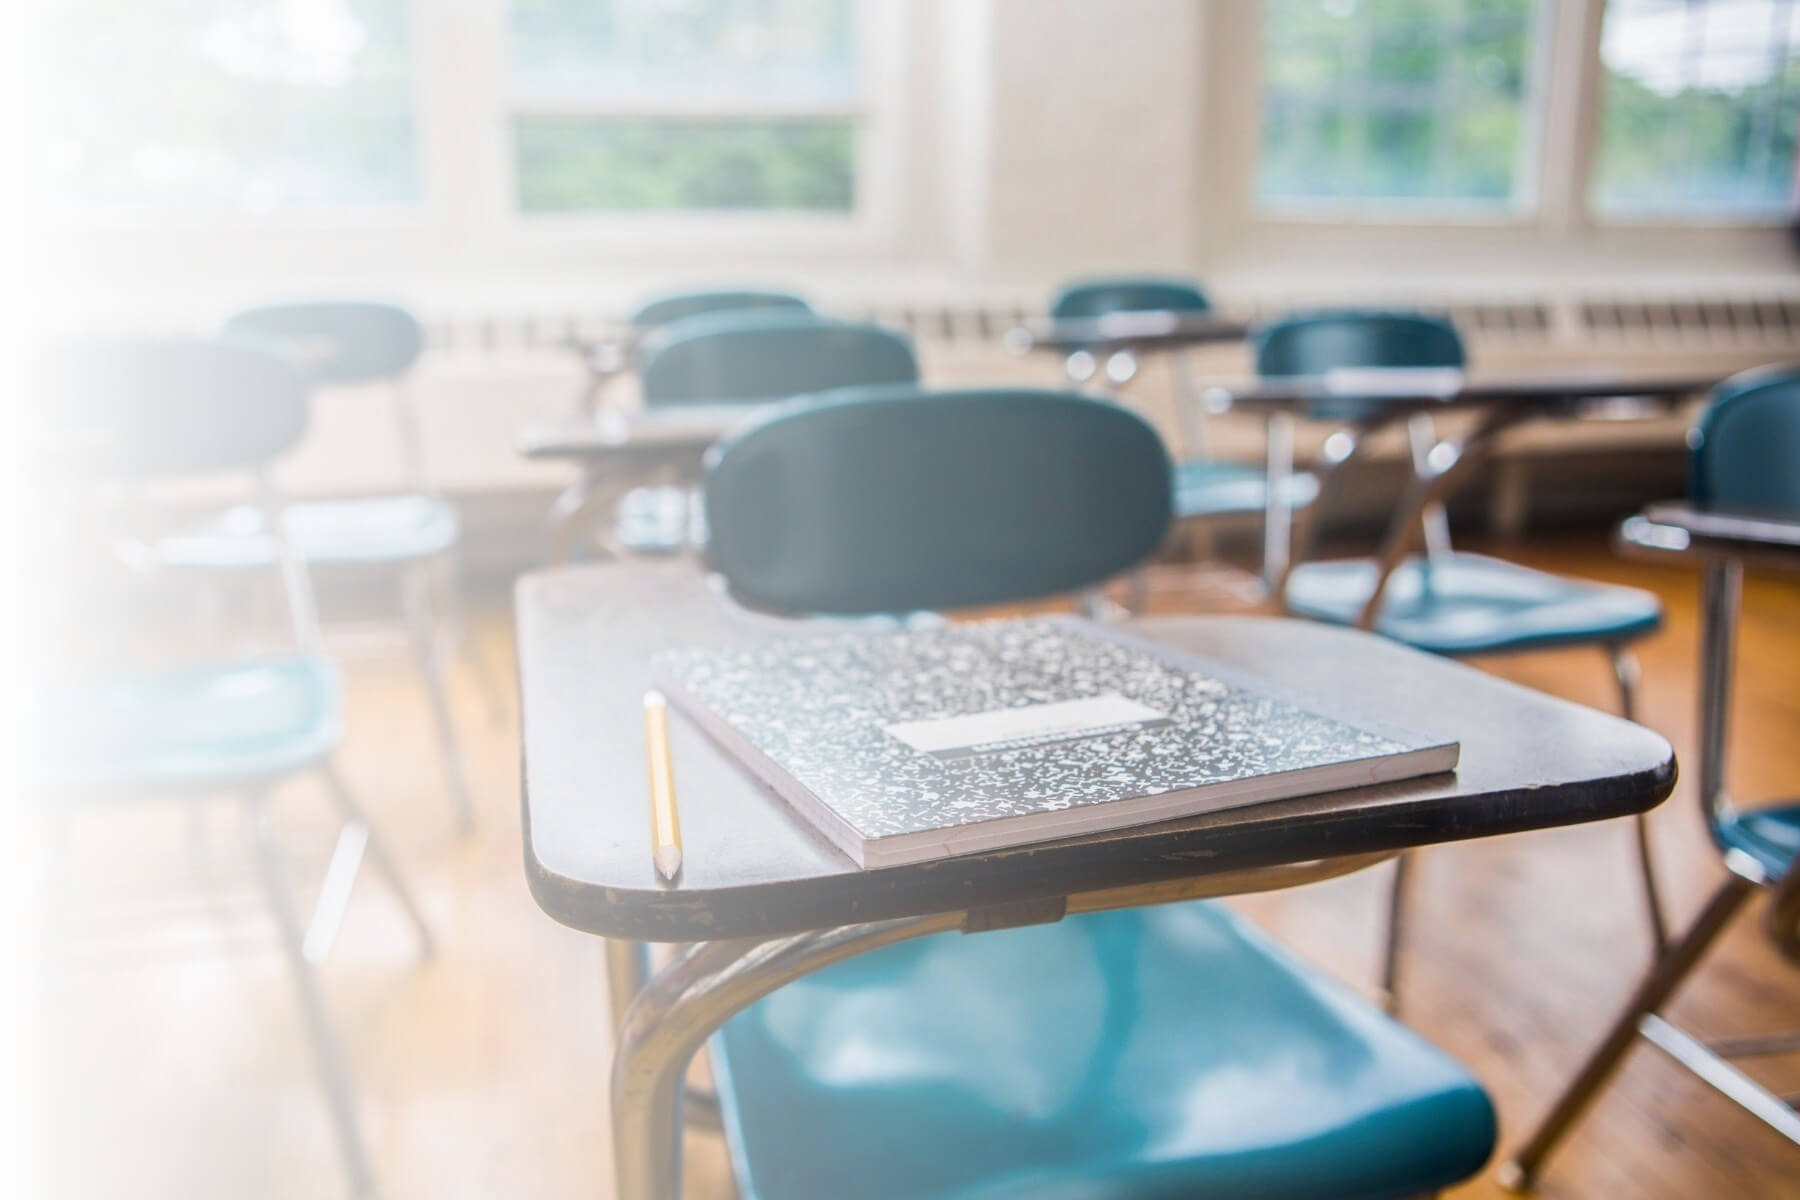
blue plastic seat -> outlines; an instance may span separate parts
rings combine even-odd
[[[1548,648],[1560,645],[1626,641],[1655,631],[1661,620],[1661,605],[1656,595],[1633,588],[1591,583],[1550,574],[1484,556],[1458,552],[1435,564],[1413,557],[1397,568],[1387,585],[1376,631],[1415,648],[1451,657]],[[1295,569],[1289,580],[1285,601],[1291,612],[1321,621],[1349,625],[1356,623],[1374,584],[1377,567],[1370,559],[1311,562]]]
[[[460,521],[454,505],[427,495],[393,495],[301,502],[285,506],[287,532],[297,553],[310,564],[331,566],[397,563],[424,560],[452,549],[459,539]],[[274,562],[277,550],[256,508],[238,505],[205,524],[162,539],[156,545],[159,561],[168,566],[235,570]]]
[[[1430,1193],[1480,1170],[1496,1138],[1493,1109],[1480,1085],[1449,1057],[1289,956],[1219,905],[1189,904],[1069,917],[1059,923],[972,936],[942,935],[866,954],[788,986],[730,1021],[711,1043],[728,1136],[743,1200],[854,1196],[866,1200],[963,1200],[970,1197],[1077,1197],[1392,1198]]]
[[[1174,511],[1178,518],[1201,518],[1259,514],[1265,511],[1268,501],[1267,475],[1262,468],[1250,464],[1211,459],[1182,461],[1174,466]],[[1295,473],[1288,478],[1283,494],[1290,509],[1299,509],[1311,505],[1318,496],[1318,479],[1307,473]]]
[[[1494,1111],[1476,1079],[1373,1007],[1294,961],[1220,906],[1192,904],[1068,917],[1052,925],[917,939],[845,961],[784,987],[737,1014],[709,1042],[733,1164],[744,1200],[999,1200],[1148,1200],[1188,1196],[1397,1198],[1431,1192],[1477,1171],[1494,1145]],[[988,604],[1080,589],[1130,569],[1156,550],[1172,518],[1168,455],[1146,421],[1125,409],[1078,393],[859,388],[797,407],[720,444],[707,472],[708,558],[736,598],[769,611],[840,616]]]
[[[296,773],[324,762],[340,741],[339,682],[335,668],[318,658],[296,657],[241,662],[198,669],[119,676],[64,689],[48,699],[43,714],[56,745],[55,787],[80,791],[183,792],[255,785]]]

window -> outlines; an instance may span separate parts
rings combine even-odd
[[[850,211],[855,207],[859,78],[854,0],[513,0],[511,70],[513,147],[518,207],[526,213],[694,209]]]
[[[1266,0],[1264,45],[1265,85],[1262,150],[1257,185],[1259,199],[1268,207],[1344,206],[1412,208],[1506,208],[1518,201],[1527,117],[1535,0]]]
[[[1800,119],[1800,5],[1791,0],[1613,0],[1607,5],[1602,44],[1604,71],[1598,150],[1592,190],[1596,210],[1610,216],[1686,215],[1740,217],[1773,216],[1789,211],[1793,186],[1796,126]]]
[[[42,179],[53,207],[103,213],[253,214],[390,207],[418,200],[405,0],[60,0],[46,8],[45,61],[56,64],[43,105]]]

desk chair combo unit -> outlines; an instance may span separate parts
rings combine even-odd
[[[732,937],[689,948],[652,980],[640,945],[610,941],[609,968],[619,1038],[614,1071],[615,1148],[620,1196],[678,1197],[680,1114],[709,1115],[710,1105],[681,1094],[687,1060],[709,1037],[721,1119],[744,1200],[829,1196],[888,1197],[1212,1195],[1394,1197],[1431,1193],[1478,1170],[1494,1141],[1494,1114],[1481,1085],[1435,1048],[1289,956],[1226,910],[1202,902],[1130,907],[1289,884],[1367,866],[1367,855],[1187,882],[885,920],[776,938]],[[1153,554],[1170,523],[1169,461],[1154,431],[1129,411],[1075,393],[886,389],[844,391],[770,420],[720,445],[706,474],[707,556],[735,601],[764,612],[852,618],[991,604],[1093,588]],[[877,870],[850,880],[879,886]]]
[[[804,298],[788,291],[739,287],[733,288],[681,292],[658,296],[639,305],[628,318],[626,331],[621,338],[597,341],[571,340],[568,345],[581,359],[588,375],[578,402],[577,416],[590,421],[600,412],[602,394],[612,380],[634,369],[641,340],[663,327],[689,317],[729,311],[808,315],[814,311]]]
[[[1293,440],[1292,418],[1283,412],[1269,415],[1266,424],[1268,462],[1262,467],[1208,457],[1203,403],[1185,345],[1177,344],[1158,350],[1169,359],[1175,384],[1184,457],[1174,465],[1174,515],[1185,527],[1192,523],[1208,536],[1220,524],[1259,517],[1264,523],[1263,567],[1265,580],[1272,582],[1285,572],[1290,539],[1289,515],[1307,508],[1318,495],[1314,476],[1292,470]],[[1052,322],[1100,318],[1109,314],[1165,312],[1193,316],[1212,313],[1210,299],[1192,280],[1148,277],[1123,277],[1071,283],[1056,294],[1049,309]],[[1067,352],[1063,367],[1071,383],[1078,387],[1099,376],[1108,392],[1124,386],[1138,373],[1138,355],[1127,347],[1110,351],[1102,368],[1094,350],[1080,346]],[[1271,479],[1282,491],[1282,504],[1272,504]]]
[[[692,424],[693,438],[660,443],[646,462],[669,483],[637,492],[645,499],[626,507],[615,533],[595,537],[613,556],[678,551],[705,541],[690,482],[699,478],[702,457],[718,436],[752,420],[768,406],[795,397],[853,385],[916,385],[920,371],[908,337],[878,325],[830,320],[799,312],[734,310],[690,316],[669,323],[642,344],[639,369],[645,425],[667,415],[674,424],[695,413],[711,418]],[[552,561],[565,561],[582,537],[589,518],[612,513],[642,482],[642,473],[621,474],[617,461],[596,457],[584,461],[581,479],[559,498],[552,514]]]
[[[405,493],[313,500],[285,505],[286,532],[296,554],[312,568],[394,572],[409,644],[422,681],[457,822],[464,833],[473,828],[474,812],[461,748],[446,689],[448,641],[456,640],[496,719],[502,705],[498,685],[462,629],[455,554],[462,530],[456,508],[431,488],[407,377],[424,348],[423,329],[414,314],[393,304],[363,301],[319,301],[276,304],[244,310],[225,323],[224,337],[286,356],[312,383],[336,385],[386,384],[390,388],[403,464]],[[227,511],[203,527],[161,540],[153,549],[159,566],[228,573],[273,564],[277,550],[271,531],[255,509],[242,507]]]
[[[327,957],[365,856],[385,879],[414,927],[423,956],[432,954],[432,936],[396,865],[331,760],[342,736],[339,674],[322,653],[307,570],[270,477],[270,464],[302,437],[307,420],[308,382],[290,363],[264,350],[219,340],[114,341],[74,348],[52,365],[52,390],[74,447],[69,473],[96,485],[121,485],[132,492],[183,479],[251,471],[258,481],[257,518],[270,533],[266,566],[280,574],[294,645],[285,652],[67,682],[43,698],[44,742],[52,753],[39,781],[62,819],[107,804],[172,802],[198,806],[225,794],[239,796],[246,812],[252,859],[276,924],[354,1194],[369,1195],[373,1177],[361,1134],[348,1058],[324,1003],[313,969]],[[270,791],[287,780],[310,775],[319,779],[344,821],[311,921],[303,928],[270,811]]]
[[[1323,395],[1303,411],[1311,419],[1349,424],[1348,432],[1330,442],[1313,521],[1307,522],[1291,565],[1275,588],[1285,612],[1377,632],[1420,650],[1456,658],[1581,645],[1596,646],[1605,654],[1617,685],[1622,716],[1634,720],[1637,665],[1628,645],[1659,627],[1662,612],[1656,596],[1641,590],[1568,579],[1452,548],[1443,502],[1453,487],[1486,459],[1500,433],[1546,410],[1528,404],[1500,404],[1485,412],[1459,444],[1437,443],[1428,400],[1394,404],[1352,395]],[[1320,378],[1344,369],[1462,370],[1467,362],[1462,340],[1449,320],[1407,312],[1345,311],[1292,316],[1264,328],[1256,345],[1256,370],[1263,379]],[[1308,562],[1321,520],[1347,466],[1375,433],[1403,423],[1409,440],[1413,475],[1376,558]],[[1380,981],[1390,1007],[1397,1004],[1404,934],[1408,855],[1397,860]],[[1667,942],[1645,820],[1636,817],[1636,843],[1651,928],[1658,949]],[[1422,539],[1424,555],[1412,553]]]
[[[1639,1035],[1798,1145],[1800,1122],[1795,1097],[1779,1098],[1728,1060],[1800,1051],[1800,1033],[1741,1037],[1705,1044],[1661,1015],[1661,1010],[1743,906],[1759,892],[1768,892],[1762,927],[1789,963],[1800,964],[1800,800],[1742,811],[1731,802],[1726,783],[1725,758],[1736,626],[1745,564],[1794,572],[1800,567],[1800,368],[1748,372],[1719,386],[1694,432],[1690,478],[1691,506],[1659,506],[1621,528],[1621,548],[1644,557],[1685,559],[1703,572],[1700,690],[1699,798],[1702,818],[1728,874],[1686,930],[1661,952],[1595,1050],[1521,1149],[1502,1167],[1501,1181],[1513,1190],[1530,1191],[1550,1154],[1607,1083]]]

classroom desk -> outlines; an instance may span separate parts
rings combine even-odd
[[[596,518],[609,519],[628,492],[664,476],[688,482],[698,477],[707,450],[717,441],[767,416],[777,406],[767,403],[681,405],[638,411],[603,410],[589,418],[530,426],[521,432],[516,444],[519,455],[534,461],[568,460],[578,463],[580,473],[558,496],[549,514],[550,562],[566,562],[578,540]],[[609,545],[614,557],[624,557],[618,547]]]
[[[1323,376],[1271,377],[1245,384],[1209,387],[1203,400],[1209,411],[1241,410],[1261,414],[1268,423],[1267,459],[1270,505],[1265,533],[1265,560],[1282,563],[1282,569],[1269,571],[1279,596],[1292,563],[1306,559],[1335,487],[1372,434],[1405,421],[1412,444],[1414,477],[1390,527],[1380,555],[1381,579],[1409,554],[1420,535],[1433,556],[1448,549],[1448,529],[1441,504],[1457,484],[1490,459],[1503,433],[1531,419],[1580,419],[1613,414],[1618,403],[1670,407],[1719,383],[1717,375],[1628,373],[1607,370],[1495,374],[1425,369],[1334,372]],[[1327,454],[1306,544],[1294,553],[1286,489],[1276,485],[1293,474],[1293,421],[1298,417],[1347,424],[1347,443]],[[1432,443],[1427,421],[1433,414],[1456,411],[1477,413],[1473,428],[1458,440]],[[1381,596],[1375,593],[1359,624],[1371,629]]]
[[[1097,355],[1122,350],[1138,353],[1172,350],[1187,346],[1244,341],[1253,329],[1249,323],[1223,318],[1213,314],[1155,310],[1112,312],[1095,317],[1065,318],[1044,318],[1024,321],[1008,330],[1002,337],[1003,346],[1018,355],[1041,349],[1065,354],[1084,349]]]
[[[641,711],[655,650],[818,629],[735,609],[689,564],[635,562],[555,569],[523,577],[516,593],[522,720],[524,864],[537,904],[562,924],[607,938],[687,944],[648,981],[628,941],[608,945],[619,1037],[611,1087],[620,1196],[678,1195],[682,1076],[695,1049],[733,1013],[787,982],[850,955],[920,935],[1058,920],[1065,914],[1275,888],[1356,870],[1414,846],[1618,817],[1652,808],[1672,790],[1676,765],[1668,742],[1644,728],[1355,631],[1272,618],[1159,618],[1134,620],[1129,628],[1287,687],[1366,709],[1379,720],[1462,740],[1459,770],[1412,781],[1284,801],[989,854],[861,871],[684,718],[671,722],[686,855],[676,884],[660,883],[651,860]]]

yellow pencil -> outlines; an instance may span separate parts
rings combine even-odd
[[[673,774],[666,699],[659,691],[649,691],[644,696],[646,742],[649,772],[653,861],[658,872],[664,879],[673,881],[680,871],[682,864],[682,848]]]

